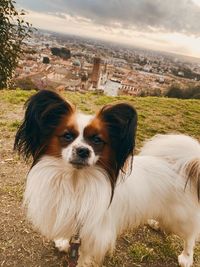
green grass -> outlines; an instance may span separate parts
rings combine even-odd
[[[159,260],[162,260],[166,262],[171,260],[173,257],[175,262],[176,261],[177,253],[177,251],[181,251],[181,243],[179,238],[177,237],[171,236],[167,236],[164,234],[161,235],[157,234],[152,234],[152,230],[151,230],[147,228],[145,230],[145,240],[141,242],[134,242],[129,248],[129,253],[135,262],[142,262],[140,263],[149,262],[155,262]]]
[[[4,131],[6,131],[15,132],[19,127],[21,123],[21,120],[13,120],[7,121],[3,120],[1,121],[0,122],[0,129]]]
[[[15,104],[20,104],[25,102],[28,98],[29,97],[35,93],[35,91],[34,90],[28,91],[17,89],[15,90],[4,90],[0,91],[1,100],[8,102],[6,103]]]
[[[8,184],[6,185],[1,187],[0,189],[0,193],[1,195],[6,194],[10,196],[10,198],[13,198],[16,202],[16,200],[20,202],[22,201],[23,197],[24,189],[24,185],[20,183],[15,183],[17,184],[12,185],[14,184]]]

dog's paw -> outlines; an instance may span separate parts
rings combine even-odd
[[[153,219],[149,219],[147,222],[149,226],[153,229],[157,231],[161,229],[160,228],[159,222]]]
[[[91,262],[84,262],[84,263],[80,265],[79,263],[77,266],[78,267],[100,267],[102,266],[95,264],[97,263]]]
[[[179,266],[184,267],[191,267],[193,264],[193,256],[188,255],[190,256],[183,254],[185,253],[183,253],[179,255],[178,258]]]
[[[90,259],[84,260],[82,259],[78,261],[78,263],[77,267],[93,267],[93,264],[91,260]]]
[[[81,253],[80,252],[80,256],[78,262],[78,266],[76,267],[100,267],[102,266],[98,264],[91,258],[93,257],[86,256],[88,257],[83,257]]]
[[[54,240],[55,244],[55,246],[59,251],[68,252],[70,246],[69,241],[68,239],[56,239],[58,240]]]

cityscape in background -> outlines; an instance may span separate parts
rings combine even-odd
[[[167,90],[175,83],[182,88],[192,85],[199,84],[200,78],[200,59],[184,56],[162,52],[157,52],[134,47],[111,43],[104,41],[43,31],[36,31],[26,43],[27,46],[26,51],[19,63],[14,76],[14,80],[17,87],[24,89],[53,89],[59,91],[71,91],[84,93],[90,91],[95,91],[99,93],[112,96],[123,95],[137,96],[152,95],[164,95]]]

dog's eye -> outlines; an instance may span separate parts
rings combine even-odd
[[[66,141],[69,142],[73,141],[75,137],[73,136],[75,135],[69,132],[68,132],[66,133],[61,137]]]
[[[96,136],[93,136],[91,140],[92,140],[93,143],[97,145],[100,144],[104,143],[104,142],[99,136],[95,135]]]

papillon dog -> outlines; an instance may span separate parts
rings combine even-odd
[[[183,252],[177,257],[181,267],[190,267],[193,263],[193,248],[200,231],[200,205],[199,201],[200,191],[200,144],[192,138],[182,135],[172,135],[158,136],[146,143],[140,153],[133,158],[137,120],[136,110],[129,104],[125,103],[104,106],[96,115],[85,115],[76,111],[75,107],[53,91],[42,90],[34,95],[27,101],[24,120],[18,130],[16,135],[14,148],[27,158],[32,157],[33,163],[28,174],[24,198],[28,218],[36,228],[49,239],[54,240],[57,247],[61,250],[67,251],[69,247],[69,241],[71,237],[78,234],[81,240],[80,255],[78,262],[78,267],[89,266],[101,266],[106,253],[114,249],[117,236],[127,229],[132,229],[145,222],[150,218],[157,220],[162,227],[182,237],[185,241]]]

